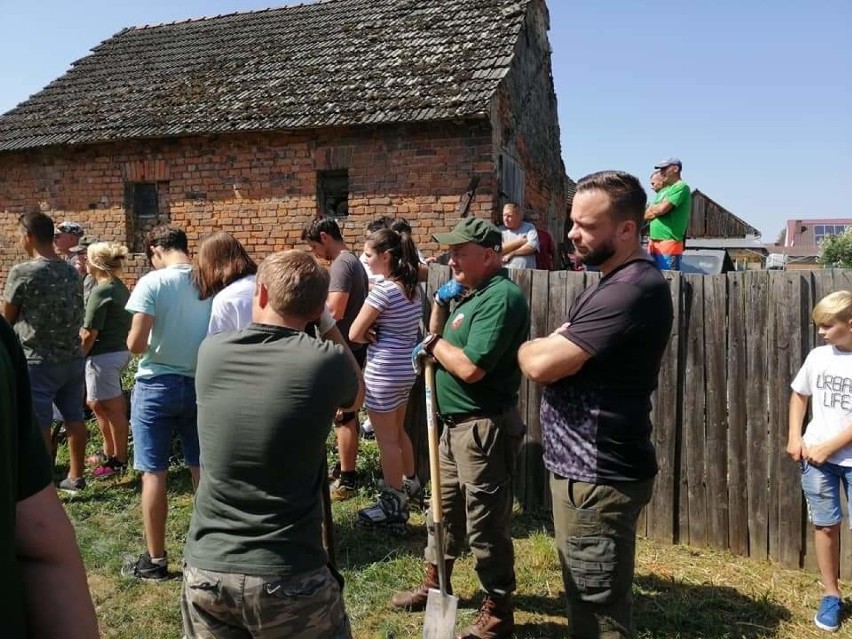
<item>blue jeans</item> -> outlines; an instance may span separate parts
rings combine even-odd
[[[827,462],[818,466],[810,464],[806,461],[801,461],[801,483],[807,506],[810,521],[816,526],[823,527],[833,526],[842,522],[841,498],[840,494],[841,486],[846,495],[847,503],[852,503],[852,467],[839,465]]]
[[[181,440],[184,458],[189,466],[199,466],[199,445],[197,427],[197,410],[194,378],[175,374],[167,374],[150,378],[136,379],[131,400],[131,421],[134,449],[134,469],[145,472],[157,472],[168,470],[173,434],[177,433]]]

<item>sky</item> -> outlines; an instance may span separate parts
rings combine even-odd
[[[646,181],[655,163],[672,155],[684,161],[683,179],[761,231],[765,241],[774,242],[788,219],[852,217],[852,97],[852,0],[682,0],[548,0],[554,83],[558,102],[562,154],[568,174],[575,179],[599,169],[623,169]],[[64,73],[95,46],[125,27],[293,4],[282,0],[147,0],[138,4],[119,0],[0,0],[0,113],[8,111]]]

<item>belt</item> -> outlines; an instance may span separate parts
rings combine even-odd
[[[495,418],[497,414],[469,413],[457,413],[459,414],[440,415],[439,418],[443,424],[451,428],[460,424],[473,421],[489,419],[490,420]]]

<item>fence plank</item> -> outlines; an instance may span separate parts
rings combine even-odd
[[[768,466],[766,396],[767,322],[766,311],[767,283],[768,277],[767,272],[749,272],[746,277],[746,320],[748,329],[747,368],[748,391],[746,399],[748,473],[747,478],[749,513],[748,520],[750,557],[764,559],[768,556]]]
[[[708,543],[717,548],[728,549],[728,525],[727,438],[728,424],[727,420],[726,373],[727,340],[725,323],[717,320],[726,309],[727,279],[724,275],[706,277],[704,284],[704,303],[703,314],[706,319],[704,327],[705,347],[705,381],[706,385],[705,402],[705,455],[708,520]]]
[[[803,503],[799,477],[799,466],[790,460],[786,453],[788,426],[789,384],[803,359],[802,349],[803,277],[793,271],[770,279],[770,331],[769,368],[767,372],[770,439],[770,497],[769,544],[771,557],[787,568],[798,568],[801,564],[804,546]],[[808,302],[808,296],[804,294],[804,301]]]
[[[528,466],[529,458],[526,453],[529,446],[523,445],[524,453],[522,460],[520,454],[516,462],[516,479],[514,487],[515,494],[523,509],[534,510],[541,506],[541,500],[537,499],[531,487],[540,477],[536,478],[532,471]],[[508,269],[508,275],[520,289],[527,301],[532,306],[531,295],[532,271],[527,269]],[[518,393],[518,401],[517,406],[521,416],[526,422],[529,408],[528,395],[531,384],[526,377],[522,377]],[[529,443],[529,433],[524,441]]]
[[[543,462],[542,437],[540,423],[541,385],[528,381],[526,422],[527,426],[526,444],[523,455],[527,471],[526,477],[527,485],[525,491],[528,500],[527,508],[541,509],[550,507],[549,483],[546,479],[547,472]],[[532,276],[530,305],[531,317],[530,337],[535,338],[547,335],[549,295],[550,287],[548,271],[535,270],[530,272]]]
[[[747,379],[746,375],[747,329],[745,307],[746,273],[731,273],[727,275],[728,281],[727,312],[728,319],[727,382],[728,408],[728,503],[729,525],[728,535],[730,550],[736,554],[747,555],[749,551],[748,522],[747,447],[746,391]]]
[[[679,475],[677,447],[679,421],[678,416],[680,396],[678,381],[678,357],[680,346],[680,308],[682,275],[678,273],[666,272],[665,276],[669,281],[674,312],[672,334],[663,357],[657,389],[652,399],[652,438],[655,446],[659,468],[652,499],[648,507],[648,537],[671,544],[676,541],[675,530],[677,495],[677,479]]]
[[[686,296],[686,308],[682,314],[686,321],[686,347],[683,410],[684,448],[686,463],[686,478],[688,509],[687,527],[689,544],[695,546],[707,546],[707,500],[705,478],[705,369],[704,334],[704,275],[687,275],[686,279],[688,284],[688,292]]]

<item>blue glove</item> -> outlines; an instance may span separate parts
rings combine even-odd
[[[442,306],[447,306],[452,300],[457,300],[463,296],[466,291],[465,287],[456,280],[452,279],[439,287],[435,293],[434,296],[436,303]]]
[[[425,358],[431,357],[430,349],[439,338],[439,336],[434,334],[428,334],[425,339],[416,345],[412,351],[411,360],[413,369],[416,375],[419,375],[422,371],[423,367],[422,363]]]

